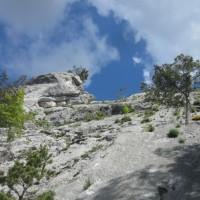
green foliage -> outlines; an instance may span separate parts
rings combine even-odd
[[[37,126],[44,128],[45,130],[49,130],[51,127],[51,123],[49,122],[45,119],[40,119],[35,122]]]
[[[193,103],[193,105],[198,106],[200,106],[200,101],[199,100],[195,100]]]
[[[99,150],[104,146],[102,145],[98,145],[94,147],[91,147],[93,148],[87,151],[82,155],[81,156],[82,159],[90,158],[89,159],[91,158],[90,155],[95,152]]]
[[[126,114],[130,112],[129,107],[126,105],[124,105],[122,109],[123,114]]]
[[[181,126],[181,124],[177,124],[176,127],[176,128],[180,128]]]
[[[126,115],[124,116],[120,119],[116,119],[115,122],[116,123],[121,123],[122,124],[126,122],[131,122],[132,121],[131,117],[130,117]]]
[[[190,107],[190,112],[193,113],[197,112],[196,111],[195,107],[193,106]]]
[[[16,200],[11,194],[3,192],[4,191],[0,191],[0,200]]]
[[[180,144],[184,144],[186,140],[185,138],[179,138],[179,142]]]
[[[145,117],[150,117],[154,115],[156,113],[152,110],[148,109],[147,111],[146,109],[144,113]]]
[[[156,129],[155,128],[152,124],[150,124],[146,127],[146,131],[151,132],[152,132]]]
[[[51,163],[51,155],[48,154],[48,150],[46,146],[39,146],[41,147],[37,150],[30,151],[26,153],[26,157],[25,161],[22,162],[18,160],[15,161],[13,166],[10,167],[6,176],[4,176],[4,180],[1,184],[7,185],[8,188],[18,196],[19,200],[22,200],[26,194],[27,190],[31,187],[40,182],[40,180],[44,178],[49,179],[53,174],[52,170],[47,170],[46,168],[47,164]]]
[[[21,86],[25,84],[26,80],[26,76],[21,76],[19,79],[14,82],[11,83],[6,72],[3,72],[0,76],[0,127],[4,127],[9,129],[9,134],[11,135],[7,138],[9,139],[13,139],[15,135],[15,134],[20,135],[22,134],[23,124],[27,117],[23,109],[24,96],[24,92],[21,88]]]
[[[83,188],[83,190],[87,190],[93,183],[89,178],[85,181]]]
[[[45,192],[37,197],[36,200],[54,200],[55,193],[52,191],[47,191],[49,192]]]
[[[89,73],[89,71],[85,68],[81,66],[79,67],[73,66],[73,70],[69,70],[68,72],[74,73],[79,76],[82,81],[84,82],[88,79]]]
[[[200,64],[199,60],[194,61],[192,57],[181,54],[175,58],[173,64],[164,64],[161,66],[155,65],[155,72],[153,78],[153,84],[147,84],[143,83],[141,86],[141,89],[146,92],[148,99],[152,100],[156,99],[163,104],[177,107],[184,106],[186,111],[185,118],[185,123],[188,124],[189,122],[189,116],[190,94],[194,88],[194,87],[199,86],[200,68]]]
[[[11,128],[14,128],[14,133],[15,131],[17,135],[21,135],[22,134],[23,124],[26,119],[26,116],[23,109],[24,93],[25,92],[21,89],[19,89],[13,94],[5,93],[1,100],[0,101],[0,127],[5,127],[10,129],[11,132]]]
[[[142,120],[141,123],[147,123],[151,121],[149,118],[150,117],[145,116]]]
[[[56,136],[56,138],[59,138],[65,136],[65,132],[59,132]]]
[[[154,104],[152,107],[152,110],[155,111],[159,111],[159,105],[158,104]]]
[[[176,108],[174,112],[174,116],[179,117],[181,113],[180,109]]]
[[[173,128],[175,129],[170,129],[170,130],[167,135],[169,138],[174,138],[178,137],[179,133],[180,134],[178,129]]]
[[[130,119],[132,118],[126,115],[125,116],[121,118],[121,123],[129,122],[133,121]]]
[[[124,105],[122,108],[122,112],[123,114],[127,114],[131,112],[133,112],[134,109],[130,106],[128,105]]]
[[[83,118],[84,118],[84,121],[88,122],[94,120],[100,120],[104,119],[105,115],[103,112],[98,112],[93,114],[91,113],[86,113]]]

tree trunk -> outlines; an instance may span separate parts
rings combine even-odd
[[[190,101],[189,96],[186,96],[185,99],[186,99],[185,112],[185,124],[188,125],[189,124],[189,120],[190,106]]]

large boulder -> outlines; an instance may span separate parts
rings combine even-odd
[[[59,106],[63,105],[64,106],[67,104],[75,102],[78,103],[87,103],[93,99],[93,96],[84,91],[81,87],[82,82],[79,76],[76,75],[72,73],[63,72],[60,72],[56,73],[52,73],[41,75],[35,77],[30,80],[25,88],[25,103],[24,101],[25,110],[29,111],[31,110],[36,111],[40,110],[41,112],[41,108],[46,108]]]

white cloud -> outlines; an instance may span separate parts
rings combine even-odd
[[[134,64],[138,64],[142,62],[140,61],[142,61],[140,57],[134,56],[132,57]]]
[[[99,14],[106,16],[108,16],[111,11],[118,20],[120,19],[127,20],[134,31],[136,31],[135,38],[135,42],[139,42],[143,38],[146,42],[146,52],[150,54],[153,58],[154,64],[161,64],[165,63],[170,62],[180,53],[189,54],[195,58],[200,58],[200,0],[187,1],[189,0],[178,0],[174,1],[164,0],[155,0],[151,1],[147,0],[125,0],[110,0],[108,4],[108,0],[89,0],[91,4],[97,7]],[[144,76],[148,76],[145,70],[144,72]],[[151,68],[152,70],[153,64]]]
[[[0,44],[0,52],[2,56],[0,59],[0,65],[6,67],[10,73],[19,74],[35,75],[55,71],[65,71],[69,69],[74,65],[86,67],[89,69],[91,76],[99,72],[108,62],[119,59],[119,54],[116,48],[108,45],[106,36],[99,36],[99,30],[90,17],[76,14],[74,19],[68,16],[72,3],[77,0],[55,0],[51,1],[47,0],[20,0],[16,1],[10,0],[0,0],[0,24],[5,24],[4,31],[6,36],[6,40],[4,44]]]
[[[14,29],[15,31],[20,32],[28,33],[30,35],[34,35],[39,33],[45,30],[48,30],[54,27],[62,18],[64,14],[64,12],[68,5],[76,1],[77,0],[51,0],[53,1],[45,0],[19,0],[15,1],[11,0],[0,0],[0,22],[6,23],[6,25],[8,25]]]

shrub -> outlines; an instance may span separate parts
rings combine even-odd
[[[191,106],[190,111],[192,112],[190,113],[195,113],[196,111],[195,107]]]
[[[65,136],[65,132],[59,132],[56,136],[56,138],[59,138]]]
[[[93,183],[89,178],[85,181],[83,188],[83,190],[87,190]]]
[[[37,197],[36,200],[54,200],[55,193],[52,191],[47,191],[49,192],[45,192]]]
[[[122,113],[125,114],[129,113],[130,111],[129,107],[126,105],[125,104],[122,108]]]
[[[36,125],[45,129],[45,130],[49,130],[51,126],[51,123],[49,122],[45,119],[40,119],[36,121]]]
[[[81,66],[79,67],[73,66],[73,70],[68,70],[68,72],[73,73],[74,73],[79,76],[82,81],[84,82],[88,79],[89,73],[89,71],[85,68]]]
[[[88,122],[94,120],[99,120],[104,119],[105,115],[103,112],[97,112],[96,114],[86,113],[83,118],[84,118],[84,121]]]
[[[133,121],[130,119],[132,118],[126,115],[121,119],[121,123]]]
[[[156,129],[155,128],[152,124],[149,124],[146,128],[146,129],[148,132],[152,132]]]
[[[179,117],[180,117],[181,111],[180,113],[180,109],[176,108],[174,112],[174,116]]]
[[[200,101],[199,100],[195,100],[193,103],[193,105],[198,106],[200,106]]]
[[[120,123],[122,121],[120,119],[116,119],[115,122],[116,123]]]
[[[186,140],[185,138],[179,138],[179,142],[180,144],[184,144]]]
[[[87,151],[82,155],[81,156],[82,159],[89,158],[91,158],[90,155],[95,152],[99,150],[104,146],[102,145],[98,145],[94,147],[91,147],[93,148]]]
[[[141,122],[142,123],[146,123],[150,122],[150,119],[149,118],[145,116]]]
[[[94,119],[99,120],[104,119],[105,115],[105,114],[101,112],[97,112],[95,116],[94,115]]]
[[[170,129],[169,133],[166,135],[170,138],[174,138],[178,137],[179,133],[179,130],[174,128],[175,129]]]
[[[152,110],[145,110],[144,114],[146,118],[147,117],[150,117],[156,113]]]
[[[158,104],[154,104],[152,107],[152,110],[155,111],[159,111],[159,107]]]
[[[3,173],[0,173],[0,177],[1,181],[0,182],[2,185],[6,185],[9,189],[9,190],[13,192],[17,195],[19,200],[23,200],[27,193],[28,189],[35,185],[39,183],[41,179],[45,178],[48,179],[54,174],[51,170],[47,170],[46,167],[51,161],[51,155],[49,154],[46,146],[40,146],[40,148],[26,153],[26,157],[25,161],[22,162],[18,160],[15,161],[13,166],[10,167],[6,176],[3,175]]]
[[[128,105],[124,105],[122,108],[122,113],[125,114],[132,112],[133,112],[134,109],[132,107]]]
[[[200,115],[195,115],[197,116],[194,116],[193,115],[192,120],[196,121],[200,120]]]

